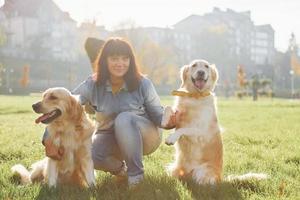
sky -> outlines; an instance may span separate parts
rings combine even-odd
[[[292,32],[295,34],[298,44],[300,39],[300,0],[53,0],[63,11],[69,12],[71,17],[78,22],[89,21],[95,19],[98,25],[103,25],[109,30],[113,29],[123,22],[134,22],[136,26],[146,26],[171,27],[177,22],[192,14],[201,15],[205,13],[211,12],[214,7],[218,7],[223,10],[229,8],[236,11],[251,11],[251,18],[255,25],[267,24],[271,24],[275,32],[275,46],[278,50],[285,51],[288,45],[288,41]],[[0,0],[1,6],[5,0]]]

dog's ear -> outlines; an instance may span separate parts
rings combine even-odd
[[[183,87],[185,82],[187,78],[187,74],[189,66],[187,65],[185,65],[181,67],[180,70],[181,83],[181,87]]]
[[[210,64],[211,73],[212,75],[211,74],[213,82],[216,82],[217,81],[219,76],[218,73],[217,69],[215,65],[216,64]]]

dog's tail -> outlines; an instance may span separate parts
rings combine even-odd
[[[41,181],[44,177],[44,171],[46,167],[47,161],[48,158],[45,158],[45,159],[38,161],[31,166],[32,170],[30,175],[31,181],[35,182],[36,181]]]
[[[232,182],[237,181],[241,181],[258,180],[263,180],[268,179],[268,175],[263,173],[253,173],[251,172],[246,174],[240,175],[230,175],[225,178],[225,181]]]
[[[23,165],[19,164],[15,165],[11,168],[11,170],[12,172],[17,175],[21,178],[21,184],[27,184],[31,183],[30,173]]]

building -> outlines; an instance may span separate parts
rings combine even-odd
[[[106,30],[104,26],[97,26],[95,21],[93,22],[84,22],[79,25],[78,30],[80,38],[79,40],[81,51],[85,53],[84,46],[85,42],[88,37],[91,37],[100,39],[105,40],[110,36],[110,32]]]
[[[238,63],[247,64],[252,61],[255,65],[271,64],[274,57],[275,48],[274,47],[274,31],[271,25],[262,25],[256,26],[251,19],[251,15],[250,11],[242,12],[237,12],[230,9],[223,11],[218,8],[214,8],[213,11],[202,16],[198,15],[192,15],[180,21],[174,25],[174,29],[180,31],[188,33],[193,36],[193,40],[198,40],[196,45],[193,50],[197,50],[197,45],[207,44],[206,39],[209,38],[208,34],[217,33],[222,33],[223,35],[228,54],[231,58],[236,60]],[[204,38],[198,37],[202,34],[207,33]]]
[[[90,64],[84,51],[81,39],[86,40],[80,37],[80,32],[77,27],[77,22],[70,17],[69,13],[63,11],[51,0],[5,0],[4,4],[0,9],[0,35],[2,31],[5,36],[5,42],[1,44],[0,53],[1,63],[5,70],[3,77],[3,84],[0,89],[5,92],[21,92],[25,91],[20,84],[20,77],[22,77],[22,69],[27,65],[30,69],[28,91],[40,91],[50,87],[61,86],[72,88],[87,77],[91,72]]]
[[[4,29],[7,38],[5,46],[1,49],[1,53],[9,57],[15,57],[36,59],[40,59],[44,60],[51,59],[65,61],[76,61],[78,58],[78,54],[77,50],[79,45],[77,42],[78,35],[77,26],[76,28],[77,23],[71,18],[67,12],[63,12],[53,1],[49,0],[5,0],[4,4],[0,9],[0,19],[1,17],[0,26]]]
[[[271,25],[262,25],[258,26],[255,26],[254,32],[252,32],[251,43],[251,60],[260,65],[269,64],[274,64],[274,57],[275,53],[274,42],[274,31]]]
[[[187,63],[191,60],[192,48],[192,39],[190,34],[184,32],[178,31],[172,28],[148,27],[134,27],[129,29],[120,29],[115,31],[111,33],[111,36],[117,36],[128,37],[137,50],[144,48],[143,44],[147,43],[154,43],[162,48],[168,51],[177,58],[171,62],[179,66]],[[164,58],[167,59],[169,58]]]
[[[275,52],[274,45],[274,31],[271,25],[255,25],[251,19],[251,11],[239,12],[229,9],[224,11],[214,7],[212,12],[201,15],[191,15],[178,22],[172,27],[161,28],[155,27],[136,27],[126,26],[112,32],[106,31],[104,26],[97,26],[95,22],[84,22],[77,28],[77,22],[72,19],[67,12],[62,11],[52,0],[5,0],[4,4],[0,9],[0,50],[1,62],[6,59],[3,65],[10,66],[17,72],[25,65],[29,64],[32,68],[31,75],[39,82],[34,84],[44,87],[52,86],[51,82],[63,85],[69,80],[68,85],[73,85],[74,76],[78,74],[77,80],[83,80],[91,71],[91,67],[86,67],[90,64],[84,51],[84,42],[87,37],[95,37],[105,40],[110,36],[123,36],[128,37],[138,52],[142,63],[146,66],[154,66],[153,71],[158,70],[154,67],[182,66],[194,59],[203,58],[218,65],[220,73],[220,81],[234,80],[236,72],[236,65],[241,64],[253,72],[269,70],[274,61]],[[57,79],[52,81],[53,77]]]
[[[148,28],[143,28],[143,30],[149,38],[150,38],[157,43],[161,45],[170,46],[177,55],[178,56],[180,65],[185,64],[186,62],[191,60],[192,43],[191,36],[190,34],[184,32],[178,31],[172,28],[166,28],[150,27],[146,27]]]

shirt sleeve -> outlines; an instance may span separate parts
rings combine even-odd
[[[77,95],[79,95],[79,100],[80,104],[84,105],[85,104],[89,102],[91,102],[92,97],[92,93],[94,85],[94,81],[91,76],[89,78],[78,85],[72,92],[72,94]]]
[[[144,102],[147,114],[148,114],[151,120],[156,126],[160,127],[163,114],[163,108],[161,105],[160,99],[157,93],[153,84],[149,79],[145,78],[143,78],[142,81],[142,93],[144,97]]]

